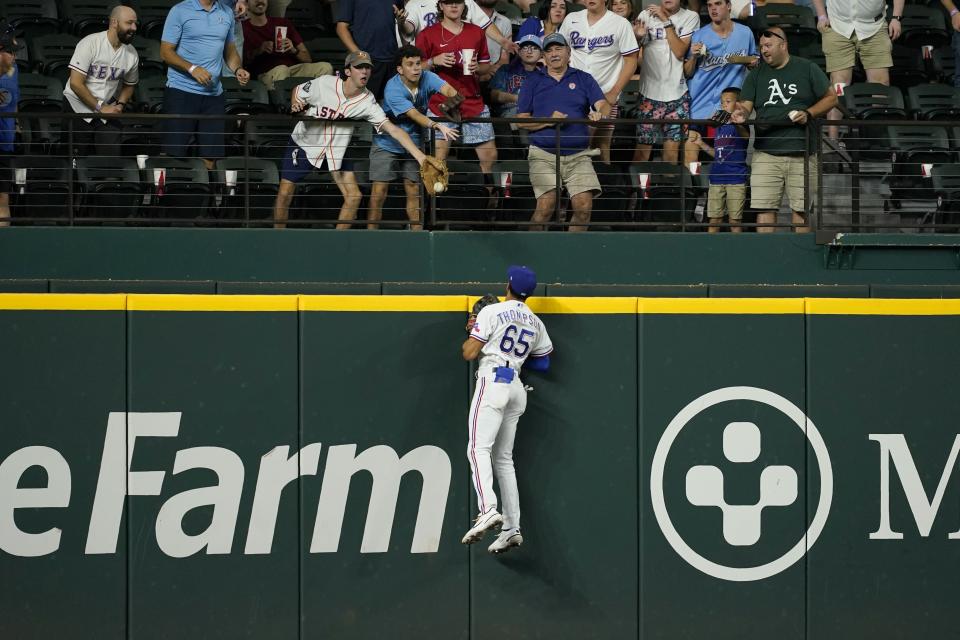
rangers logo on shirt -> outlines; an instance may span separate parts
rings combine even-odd
[[[580,35],[580,31],[574,31],[570,33],[571,47],[578,49],[586,48],[591,51],[600,48],[611,47],[614,43],[614,35],[610,34],[601,36],[598,36],[588,39]]]

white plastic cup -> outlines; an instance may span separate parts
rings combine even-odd
[[[642,190],[646,190],[648,188],[650,180],[650,173],[638,173],[637,176],[638,185]]]
[[[928,60],[932,60],[934,47],[931,45],[922,45],[922,55],[923,59]]]
[[[837,82],[839,83],[834,83],[835,94],[839,97],[844,95],[844,90],[848,83],[843,83]]]
[[[701,166],[702,162],[696,161],[687,163],[691,175],[700,175],[701,171]]]
[[[15,168],[15,181],[16,185],[21,186],[25,186],[26,182],[27,174],[27,168]]]
[[[160,168],[154,168],[153,171],[154,185],[159,187],[161,179],[164,177],[164,169]]]
[[[463,49],[461,53],[463,64],[463,69],[464,75],[472,75],[472,73],[469,69],[470,63],[472,62],[475,51],[474,49]]]
[[[136,155],[136,159],[139,170],[146,170],[146,162],[150,156],[147,155]]]
[[[275,39],[274,48],[275,52],[280,52],[283,46],[282,41],[286,39],[287,35],[287,26],[275,26]]]
[[[921,163],[922,170],[922,174],[924,178],[928,178],[932,177],[932,170],[935,164],[929,163]]]
[[[225,179],[227,187],[231,188],[236,186],[237,182],[237,178],[238,170],[225,170]]]

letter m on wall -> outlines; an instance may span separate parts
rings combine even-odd
[[[411,553],[435,553],[438,549],[451,477],[451,465],[448,455],[436,446],[420,446],[399,459],[394,449],[384,445],[373,446],[356,456],[356,444],[334,446],[329,448],[310,550],[311,553],[337,552],[339,544],[350,485],[351,477],[360,470],[370,472],[373,481],[360,553],[380,553],[388,551],[402,476],[410,471],[420,472],[423,481]]]

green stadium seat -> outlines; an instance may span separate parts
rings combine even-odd
[[[80,194],[78,216],[90,218],[123,218],[132,217],[137,211],[142,202],[144,192],[135,158],[121,157],[90,156],[76,158],[77,184]]]
[[[274,203],[279,186],[280,175],[277,165],[272,161],[260,158],[233,157],[216,160],[214,174],[215,188],[221,197],[218,217],[222,219],[235,220],[242,220],[246,218],[245,205],[249,206],[249,220],[272,220]],[[228,182],[226,172],[232,172],[232,180]]]

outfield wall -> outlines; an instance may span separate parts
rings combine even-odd
[[[533,298],[556,346],[551,372],[523,377],[535,389],[519,428],[516,449],[526,545],[500,558],[458,543],[475,509],[465,451],[471,369],[459,356],[468,296],[249,296],[12,294],[0,296],[0,426],[0,638],[489,638],[663,638],[812,639],[958,637],[955,621],[960,554],[959,395],[951,391],[960,349],[960,300]]]

